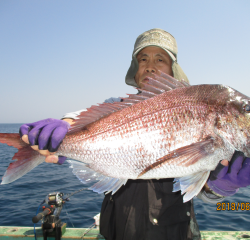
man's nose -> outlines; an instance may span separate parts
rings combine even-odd
[[[157,71],[153,68],[146,68],[146,72],[149,73],[155,73]]]
[[[155,64],[149,63],[148,62],[146,69],[144,70],[148,73],[156,73],[156,69],[154,65]]]

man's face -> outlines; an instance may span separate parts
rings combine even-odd
[[[172,76],[173,76],[172,69],[172,60],[168,54],[167,52],[160,48],[158,47],[150,46],[143,49],[138,53],[136,58],[137,58],[139,64],[139,68],[135,76],[135,80],[138,86],[141,87],[141,83],[146,81],[148,77],[152,77],[152,73],[159,74],[159,70]]]

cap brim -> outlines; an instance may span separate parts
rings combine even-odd
[[[171,52],[167,49],[163,47],[156,45],[152,45],[154,44],[145,46],[142,47],[137,49],[133,54],[134,57],[136,57],[139,52],[144,48],[146,47],[153,46],[161,48],[168,53],[172,60],[173,61],[175,62],[176,60],[176,58],[172,52]]]

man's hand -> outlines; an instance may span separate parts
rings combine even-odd
[[[209,179],[207,183],[208,187],[213,191],[218,194],[224,196],[229,196],[233,195],[237,192],[240,187],[245,187],[249,185],[250,185],[250,158],[245,157],[243,153],[241,152],[236,151],[233,156],[230,162],[226,160],[222,160],[217,166],[215,170],[211,172]]]
[[[19,132],[21,137],[23,141],[30,145],[35,150],[46,157],[45,162],[56,163],[62,164],[66,159],[66,157],[53,155],[53,153],[57,151],[67,132],[71,124],[73,124],[73,120],[71,119],[60,120],[54,119],[49,118],[49,119],[42,120],[34,123],[29,124],[25,124],[21,126]]]

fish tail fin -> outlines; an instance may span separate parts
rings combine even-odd
[[[18,160],[9,164],[9,165],[2,179],[2,180],[1,184],[5,184],[10,183],[16,180],[24,175],[40,164],[45,160],[45,156],[43,156],[36,151],[31,148],[29,144],[27,144],[20,139],[20,135],[16,133],[0,133],[0,143],[3,143],[14,147],[18,149],[18,153],[17,151],[11,160]]]

